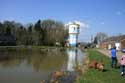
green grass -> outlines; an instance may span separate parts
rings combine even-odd
[[[125,83],[125,76],[121,77],[123,76],[120,76],[120,68],[114,69],[115,68],[111,68],[110,63],[111,65],[111,59],[108,57],[107,57],[93,49],[89,49],[91,50],[88,50],[88,54],[90,62],[94,60],[101,61],[99,60],[103,60],[105,65],[105,71],[103,72],[99,71],[95,69],[88,69],[84,76],[81,76],[79,81],[77,82],[80,83]]]

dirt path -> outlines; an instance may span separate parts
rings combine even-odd
[[[111,51],[110,50],[102,49],[97,49],[97,51],[98,51],[105,55],[109,57],[111,57]],[[117,53],[118,62],[119,61],[123,53],[119,51]]]

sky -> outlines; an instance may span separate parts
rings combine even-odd
[[[99,32],[103,32],[107,34],[110,36],[122,34],[125,34],[125,0],[0,0],[0,21],[2,22],[6,20],[14,21],[22,23],[22,24],[33,23],[37,22],[38,19],[44,20],[47,19],[52,19],[63,22],[65,24],[69,22],[78,21],[82,24],[80,28],[79,41],[90,41],[91,39],[91,37],[93,37]],[[85,26],[82,26],[83,25]]]

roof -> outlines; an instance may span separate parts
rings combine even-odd
[[[102,43],[107,42],[115,41],[120,42],[120,41],[125,39],[125,35],[121,35],[117,36],[113,36],[108,38],[103,41],[102,42]]]

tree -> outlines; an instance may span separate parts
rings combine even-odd
[[[38,31],[38,33],[41,29],[41,20],[38,20],[34,27],[35,31]]]
[[[6,33],[4,34],[8,35],[11,35],[11,29],[8,25],[8,27],[6,27]]]
[[[95,37],[96,38],[95,42],[96,40],[97,44],[99,44],[109,36],[105,33],[101,32],[100,32],[98,33],[97,33]]]
[[[25,26],[20,23],[19,23],[12,21],[6,21],[3,23],[0,22],[0,35],[3,35],[4,37],[5,34],[9,36],[13,37],[13,39],[16,39],[16,44],[19,45],[55,45],[55,43],[59,43],[63,45],[65,41],[65,40],[68,36],[68,31],[65,29],[64,24],[58,21],[48,19],[46,20],[42,20],[44,21],[39,20],[34,24],[30,24],[29,26]]]
[[[4,28],[2,23],[0,21],[0,35],[3,35],[4,33]]]
[[[60,22],[48,19],[49,20],[43,20],[41,24],[42,26],[43,31],[44,29],[43,36],[43,40],[45,45],[55,45],[56,42],[58,42],[62,44],[64,44],[66,37],[67,35],[68,37],[67,32],[68,34],[67,30],[65,30],[64,24]]]
[[[95,37],[93,42],[94,44],[98,44],[98,42],[97,37]]]
[[[53,36],[55,25],[55,21],[53,20],[47,19],[49,20],[43,20],[41,24],[41,25],[43,32],[42,31],[43,38],[42,38],[44,46],[45,45],[53,45],[54,39],[53,41]]]
[[[38,20],[34,27],[34,35],[36,36],[32,37],[36,40],[34,40],[36,45],[42,45],[43,39],[42,41],[43,37],[43,30],[41,28],[41,20]],[[36,37],[36,38],[35,39],[35,37]]]
[[[29,45],[33,45],[33,35],[32,31],[33,25],[29,25],[31,26],[28,26],[27,33],[27,44]]]

